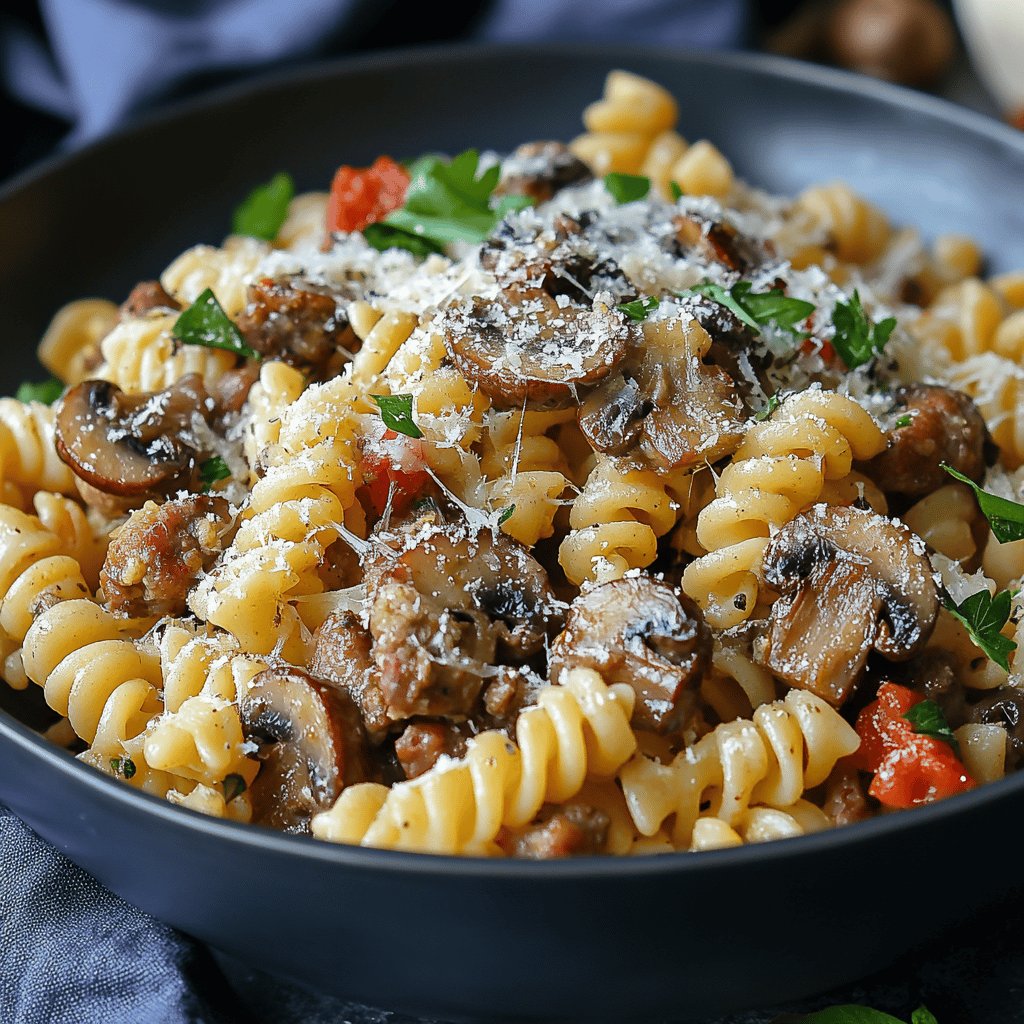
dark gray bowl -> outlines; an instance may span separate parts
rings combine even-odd
[[[1022,889],[1013,857],[1024,832],[1024,774],[932,807],[814,836],[711,854],[543,863],[460,860],[345,848],[210,820],[132,791],[51,748],[13,717],[0,712],[0,797],[43,836],[131,903],[253,964],[368,1003],[417,1012],[482,1019],[695,1017],[812,994],[869,973],[981,907]],[[8,346],[7,387],[32,371],[32,349],[54,308],[70,298],[96,293],[118,298],[192,242],[220,240],[238,197],[279,169],[290,169],[301,187],[325,187],[336,164],[476,145],[506,149],[527,138],[572,136],[583,104],[598,96],[606,70],[621,65],[664,82],[680,99],[684,135],[713,139],[748,180],[790,194],[811,182],[842,176],[901,220],[930,232],[967,231],[986,242],[994,270],[1024,266],[1024,139],[990,121],[937,101],[851,76],[765,57],[654,54],[634,49],[490,49],[388,54],[309,71],[188,106],[32,172],[0,194],[0,300]]]

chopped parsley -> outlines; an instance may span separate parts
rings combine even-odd
[[[937,1019],[925,1006],[921,1006],[913,1011],[911,1018],[911,1024],[938,1024]]]
[[[979,506],[989,523],[993,534],[1000,543],[1010,542],[1024,539],[1024,504],[998,496],[984,490],[972,480],[947,464],[942,462],[942,468],[951,476],[973,489]]]
[[[183,343],[225,350],[247,357],[259,358],[258,354],[247,345],[239,328],[227,315],[210,288],[206,288],[189,307],[180,314],[172,328],[172,335]]]
[[[910,708],[903,717],[912,724],[914,733],[945,742],[950,745],[959,756],[959,743],[941,708],[934,700],[926,699]]]
[[[606,175],[603,180],[605,187],[619,205],[643,199],[649,192],[651,183],[649,177],[613,172]]]
[[[972,641],[994,662],[1009,672],[1008,655],[1018,647],[1014,641],[1002,635],[1001,630],[1009,619],[1011,602],[1011,593],[1005,590],[992,597],[987,590],[981,590],[965,599],[961,604],[957,605],[946,595],[943,599],[943,605],[949,613],[966,627]]]
[[[686,194],[676,180],[670,180],[670,191],[673,201],[677,201]]]
[[[199,470],[204,492],[208,492],[215,482],[231,477],[231,471],[223,458],[219,456],[214,456],[200,464]]]
[[[479,153],[471,148],[448,161],[436,155],[425,156],[413,161],[409,168],[411,178],[403,206],[391,212],[378,224],[369,226],[363,233],[369,244],[377,249],[404,248],[421,257],[454,242],[480,243],[488,237],[507,213],[531,205],[530,197],[519,195],[502,196],[495,203],[493,193],[500,178],[500,166],[495,164],[479,174]]]
[[[422,438],[423,434],[414,421],[412,410],[413,396],[409,394],[398,395],[370,395],[379,408],[381,418],[386,427],[406,436],[416,439]]]
[[[910,426],[913,421],[913,416],[909,414],[902,414],[895,422],[895,428],[900,429]]]
[[[229,803],[246,791],[247,787],[247,783],[243,776],[235,773],[230,773],[223,779],[223,789],[225,801]]]
[[[650,296],[617,305],[617,309],[632,320],[638,322],[644,321],[647,317],[649,313],[656,309],[659,305],[659,298]]]
[[[755,414],[754,419],[758,422],[764,422],[769,418],[782,402],[778,394],[773,394],[768,399],[767,403],[760,411]]]
[[[115,775],[119,775],[129,780],[135,776],[137,769],[135,763],[130,757],[125,756],[123,757],[115,757],[110,759],[110,766]]]
[[[250,236],[270,241],[276,237],[287,215],[289,205],[295,193],[294,182],[289,174],[281,171],[268,182],[252,190],[247,197],[234,211],[232,222],[232,233]]]
[[[896,325],[896,318],[890,317],[875,324],[867,316],[861,304],[858,291],[854,290],[850,304],[836,303],[832,317],[835,333],[831,343],[848,368],[852,370],[867,362],[883,349]]]
[[[516,505],[513,503],[503,510],[500,515],[498,521],[499,527],[509,520],[516,510]]]
[[[799,1018],[801,1024],[904,1024],[904,1022],[889,1014],[866,1006],[850,1004],[829,1007]],[[913,1014],[911,1024],[937,1024],[933,1015],[922,1006]]]
[[[15,397],[23,403],[38,402],[47,405],[52,405],[63,393],[65,385],[54,377],[41,382],[24,382],[18,386]]]
[[[761,293],[753,292],[751,282],[741,281],[731,287],[728,291],[720,285],[707,281],[681,294],[682,296],[697,295],[710,299],[725,307],[756,334],[760,332],[760,328],[772,322],[782,329],[798,334],[794,326],[806,319],[815,309],[814,303],[786,296],[780,288]]]

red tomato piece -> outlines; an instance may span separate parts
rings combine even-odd
[[[334,176],[327,209],[327,231],[358,231],[381,220],[389,213],[402,206],[410,180],[408,172],[388,156],[379,156],[369,168],[356,168],[346,165],[340,166]]]
[[[392,511],[401,513],[422,490],[429,479],[422,453],[422,442],[405,436],[389,429],[384,431],[382,439],[364,450],[362,464],[365,493],[372,509],[378,516],[384,513],[390,493]]]

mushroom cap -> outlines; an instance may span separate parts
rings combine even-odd
[[[902,523],[866,510],[818,504],[786,525],[768,542],[763,561],[763,579],[781,595],[774,604],[760,658],[770,670],[794,686],[811,690],[838,707],[845,701],[859,679],[871,649],[892,661],[904,661],[923,649],[930,636],[939,610],[939,592],[923,542]]]
[[[697,606],[674,588],[644,575],[610,582],[589,589],[574,601],[567,617],[564,631],[552,643],[549,661],[549,677],[557,681],[565,671],[581,666],[598,670],[609,684],[616,682],[628,683],[638,695],[632,722],[637,727],[665,734],[682,729],[695,708],[697,688],[711,657],[711,635]]]
[[[345,786],[370,778],[368,747],[358,711],[346,693],[298,668],[282,666],[266,670],[255,677],[239,700],[239,710],[246,737],[260,743],[262,767],[251,789],[255,821],[290,831],[307,831],[312,815],[331,806]]]

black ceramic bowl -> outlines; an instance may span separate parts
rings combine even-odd
[[[452,859],[346,848],[211,820],[137,793],[51,748],[11,716],[0,713],[0,797],[43,836],[131,903],[253,964],[368,1003],[445,1016],[496,1020],[690,1018],[810,994],[862,976],[1021,886],[1015,858],[1024,807],[1024,774],[932,807],[796,840],[706,854],[534,863]],[[92,294],[122,298],[137,279],[154,275],[179,251],[198,240],[219,241],[238,197],[279,169],[289,169],[302,187],[325,187],[336,164],[477,145],[505,150],[528,138],[573,136],[582,106],[600,94],[604,73],[619,65],[653,77],[678,95],[684,135],[713,139],[752,183],[791,194],[813,181],[843,177],[902,221],[931,232],[966,231],[985,241],[995,270],[1024,266],[1024,212],[1018,195],[1024,172],[1024,139],[997,124],[931,99],[854,77],[763,57],[652,54],[637,49],[431,50],[357,60],[222,94],[217,100],[191,105],[33,172],[0,195],[0,283],[9,387],[31,368],[33,346],[54,309],[67,299]]]

